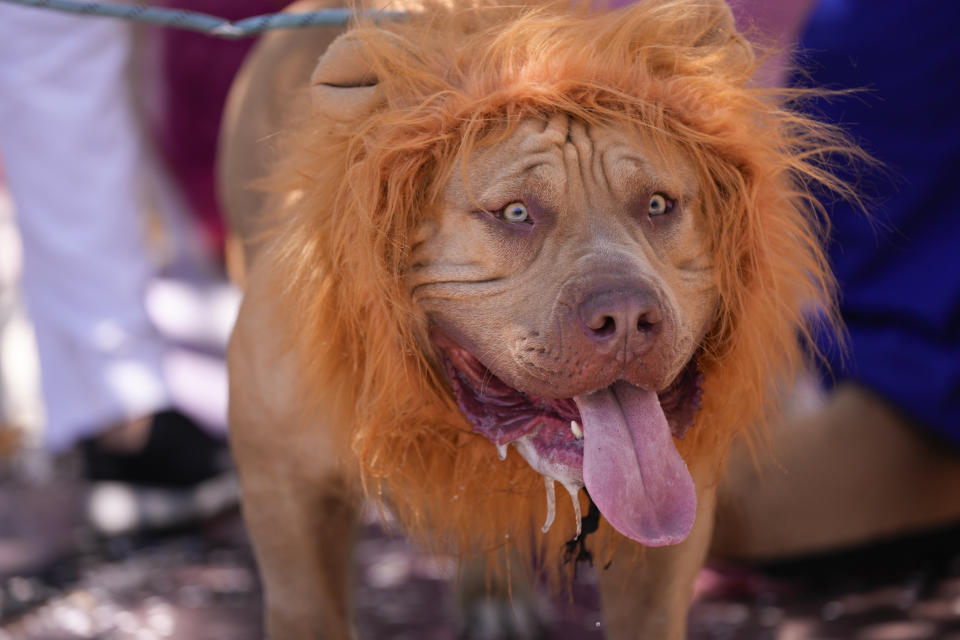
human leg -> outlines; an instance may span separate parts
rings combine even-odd
[[[24,290],[28,308],[36,328],[47,417],[47,445],[59,451],[81,439],[128,420],[155,412],[170,405],[160,366],[164,346],[149,321],[143,305],[143,291],[152,268],[144,247],[139,182],[143,168],[140,139],[130,100],[127,73],[131,36],[129,27],[121,22],[63,16],[31,8],[0,7],[0,51],[5,62],[0,71],[0,142],[24,246]]]

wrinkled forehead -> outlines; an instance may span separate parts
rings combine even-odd
[[[559,114],[549,117],[530,117],[523,120],[511,131],[495,131],[477,148],[459,158],[447,188],[447,198],[457,200],[465,198],[484,200],[489,190],[501,191],[531,183],[546,184],[560,192],[572,181],[579,182],[585,180],[609,189],[613,195],[625,195],[639,185],[654,185],[689,201],[697,196],[696,174],[689,154],[671,142],[668,136],[640,123],[625,122],[617,125],[589,124],[565,114]]]

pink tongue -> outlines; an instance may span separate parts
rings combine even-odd
[[[674,446],[670,428],[655,392],[642,390],[625,382],[618,382],[608,388],[574,398],[583,420],[584,447],[583,475],[586,488],[602,514],[618,532],[647,546],[658,546],[678,543],[686,538],[692,527],[696,510],[696,494],[694,484],[685,463]]]

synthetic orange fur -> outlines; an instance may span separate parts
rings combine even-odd
[[[516,455],[498,463],[489,440],[475,434],[457,409],[434,358],[423,317],[412,304],[404,280],[415,223],[439,205],[440,193],[458,160],[478,153],[526,116],[564,112],[587,123],[645,130],[657,146],[679,149],[693,159],[709,221],[721,306],[699,361],[705,378],[702,410],[678,448],[687,461],[726,447],[761,417],[806,358],[809,312],[818,310],[829,326],[835,316],[834,285],[821,248],[824,224],[810,190],[815,185],[846,193],[823,167],[828,154],[848,151],[837,132],[788,109],[786,97],[750,85],[756,64],[752,46],[733,30],[729,12],[715,4],[681,1],[644,2],[613,12],[572,11],[567,1],[532,9],[484,2],[431,7],[405,21],[363,25],[356,31],[378,76],[385,102],[347,127],[330,127],[305,117],[282,144],[271,188],[297,197],[283,199],[268,259],[285,303],[281,312],[300,325],[291,345],[300,358],[304,407],[318,404],[315,390],[324,389],[324,405],[355,476],[372,496],[389,495],[389,502],[412,533],[435,544],[488,549],[511,543],[551,555],[561,551],[574,526],[571,506],[559,504],[556,524],[546,537],[537,531],[544,518],[543,479]],[[399,35],[400,40],[382,38],[383,29]]]

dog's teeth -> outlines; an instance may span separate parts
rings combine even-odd
[[[549,530],[554,522],[556,510],[555,483],[554,479],[546,476],[544,476],[544,481],[546,490],[547,506],[547,513],[545,522],[541,529],[542,533],[546,534]]]
[[[572,432],[574,436],[577,440],[581,440],[583,437],[583,432],[581,427],[576,420],[571,420],[570,427]]]
[[[564,482],[563,485],[568,492],[572,500],[575,515],[576,533],[575,538],[579,538],[582,532],[582,515],[578,495],[579,491],[581,487],[578,485],[568,484]]]
[[[501,461],[505,460],[507,456],[507,452],[508,444],[504,443],[505,444],[498,444],[496,445],[498,456]]]

